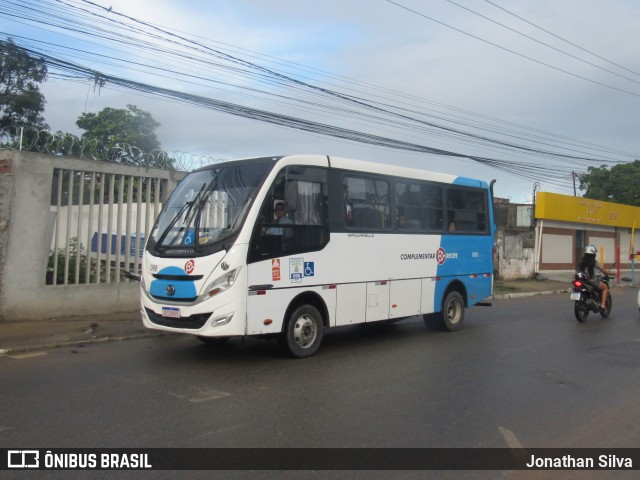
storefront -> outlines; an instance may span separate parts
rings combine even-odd
[[[636,207],[584,198],[545,192],[538,192],[536,199],[535,209],[536,227],[536,272],[542,273],[575,270],[586,245],[592,244],[598,248],[598,260],[609,268],[619,261],[621,270],[631,270],[630,250],[640,251],[640,207]],[[640,264],[640,256],[636,256],[634,268]]]

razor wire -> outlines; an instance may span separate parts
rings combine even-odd
[[[211,156],[175,150],[170,152],[159,148],[146,152],[136,146],[125,143],[118,143],[106,147],[96,139],[80,138],[72,134],[59,131],[55,132],[37,127],[24,127],[8,126],[0,129],[0,150],[9,149],[34,152],[56,156],[66,156],[99,161],[111,162],[143,167],[151,167],[166,170],[189,171],[209,165],[225,161],[225,159],[217,158]]]

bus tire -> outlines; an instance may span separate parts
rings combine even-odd
[[[288,318],[284,329],[281,335],[281,344],[287,353],[296,358],[304,358],[313,355],[318,349],[323,338],[324,328],[322,317],[319,311],[313,305],[305,304],[296,308]]]
[[[462,325],[464,320],[465,306],[463,296],[457,291],[454,290],[449,292],[444,301],[441,315],[444,328],[449,331],[457,331]]]
[[[430,330],[443,331],[456,331],[461,327],[464,319],[464,300],[462,296],[459,292],[453,290],[448,293],[443,302],[441,312],[432,314],[426,314],[422,316],[425,324]]]

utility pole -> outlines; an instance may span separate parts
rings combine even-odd
[[[536,198],[536,194],[537,192],[540,188],[540,184],[539,182],[535,182],[533,186],[532,204],[531,219],[531,223],[532,227],[535,227],[535,218]]]
[[[574,193],[574,197],[577,196],[576,189],[576,179],[575,181],[577,174],[574,172],[576,171],[572,171],[573,189]]]

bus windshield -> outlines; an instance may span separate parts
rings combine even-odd
[[[156,248],[186,248],[191,249],[210,246],[235,234],[241,226],[245,214],[261,183],[272,166],[268,163],[263,162],[219,166],[191,173],[180,183],[169,199],[159,216],[150,238]]]

